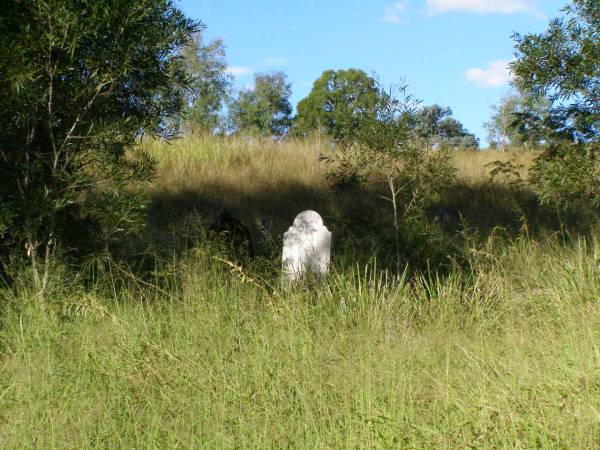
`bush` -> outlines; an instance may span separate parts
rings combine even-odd
[[[558,18],[551,21],[546,32],[541,34],[515,35],[516,47],[516,59],[511,65],[515,78],[515,84],[529,96],[547,96],[550,106],[546,120],[552,133],[548,137],[548,147],[533,169],[533,180],[544,202],[556,204],[559,208],[598,207],[600,203],[598,150],[600,133],[599,87],[600,79],[600,60],[598,52],[600,45],[600,26],[598,0],[573,0],[564,10],[566,18]]]
[[[430,261],[440,264],[445,252],[439,228],[429,221],[426,214],[427,210],[438,198],[443,189],[453,181],[455,169],[452,165],[450,147],[445,145],[433,149],[426,141],[410,137],[410,126],[409,119],[414,112],[417,102],[406,94],[406,87],[384,89],[377,85],[377,95],[374,114],[361,120],[355,129],[353,140],[343,135],[339,140],[333,153],[322,157],[331,167],[328,176],[335,186],[350,186],[357,188],[367,181],[384,184],[388,193],[380,198],[390,203],[394,230],[395,265],[398,273],[407,262],[426,267]]]
[[[105,247],[117,236],[141,228],[145,202],[140,183],[150,178],[155,167],[150,157],[133,150],[137,138],[144,133],[167,138],[174,134],[169,120],[182,107],[182,89],[189,81],[177,53],[200,24],[185,17],[169,0],[102,0],[91,2],[75,0],[56,2],[30,0],[3,4],[0,20],[0,118],[3,126],[0,132],[0,230],[6,250],[25,247],[35,273],[45,267],[56,249],[71,242],[79,251],[88,237]],[[47,272],[35,281],[42,288],[45,284]]]
[[[562,143],[564,144],[554,145],[551,149],[540,156],[531,170],[533,183],[537,190],[543,203],[553,205],[563,210],[581,207],[587,207],[600,208],[600,160],[597,156],[599,144],[590,144]]]

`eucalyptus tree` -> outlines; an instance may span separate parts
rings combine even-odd
[[[223,127],[222,114],[225,106],[230,97],[230,93],[233,81],[233,76],[227,72],[228,66],[226,60],[226,49],[224,43],[221,39],[215,39],[205,44],[201,30],[193,35],[189,43],[181,49],[186,68],[191,78],[191,85],[185,90],[186,100],[186,113],[185,122],[187,131],[213,132]]]
[[[547,143],[552,139],[550,108],[550,101],[544,97],[532,97],[516,90],[502,97],[498,105],[492,107],[492,115],[489,121],[483,124],[488,134],[488,141],[490,146],[498,148],[521,146],[528,148],[538,148]]]
[[[243,132],[263,136],[282,136],[286,134],[292,125],[292,106],[289,100],[292,92],[291,87],[284,72],[280,71],[265,73],[258,73],[254,75],[254,86],[240,90],[238,97],[229,104],[229,115],[230,127],[233,132]]]
[[[307,136],[315,132],[323,132],[336,141],[355,139],[364,124],[376,118],[377,112],[377,106],[380,96],[376,80],[361,70],[352,68],[347,70],[326,70],[313,84],[312,90],[307,97],[298,103],[295,127],[295,133],[301,136]]]

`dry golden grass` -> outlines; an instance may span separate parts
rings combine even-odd
[[[275,142],[267,140],[234,137],[230,138],[217,138],[209,136],[194,136],[173,141],[169,144],[158,141],[145,141],[143,146],[159,163],[159,176],[156,184],[157,188],[171,190],[204,185],[207,181],[216,180],[230,184],[244,183],[248,189],[260,189],[265,185],[271,185],[293,181],[304,184],[320,185],[324,182],[325,164],[319,160],[319,155],[327,150],[326,146],[321,146],[315,141],[293,141]],[[459,180],[471,182],[479,182],[487,180],[491,169],[487,165],[496,161],[506,161],[513,160],[516,165],[521,165],[527,169],[538,153],[518,150],[507,151],[495,150],[456,150],[454,160]]]
[[[262,140],[235,138],[218,138],[202,136],[194,136],[188,138],[174,141],[168,145],[163,142],[155,141],[145,142],[144,147],[159,163],[159,171],[156,185],[158,189],[175,190],[201,186],[217,181],[221,184],[232,185],[242,184],[249,190],[260,190],[267,186],[296,182],[304,184],[318,184],[323,182],[324,164],[318,160],[319,154],[318,147],[311,142],[296,141],[279,143]]]
[[[510,151],[492,150],[475,151],[469,150],[457,151],[454,159],[457,172],[458,179],[471,183],[484,181],[489,179],[490,169],[489,164],[498,161],[506,162],[512,160],[516,166],[524,166],[520,173],[522,177],[526,177],[527,168],[531,166],[533,160],[538,154],[534,152],[514,150]]]
[[[314,141],[296,141],[274,142],[266,140],[239,138],[220,138],[208,136],[193,136],[167,143],[147,140],[143,144],[145,150],[158,161],[158,175],[152,191],[155,206],[159,209],[158,215],[173,214],[162,210],[174,207],[176,215],[184,215],[193,209],[210,221],[220,208],[225,208],[251,226],[259,217],[268,216],[274,218],[275,230],[280,233],[299,210],[314,209],[331,216],[333,210],[343,207],[342,216],[358,212],[359,207],[385,210],[388,206],[377,193],[359,198],[331,191],[326,178],[327,166],[318,157],[329,148]],[[502,185],[490,185],[490,163],[498,160],[503,161],[513,160],[515,165],[522,166],[521,175],[525,179],[527,170],[536,154],[530,152],[518,151],[507,152],[494,150],[479,151],[457,150],[454,155],[457,179],[456,186],[450,188],[444,200],[447,204],[441,204],[438,209],[453,208],[456,216],[468,214],[477,199],[476,210],[471,211],[474,221],[479,216],[486,216],[479,210],[495,203],[493,196],[504,196]],[[513,194],[509,193],[508,198],[498,199],[509,209]],[[490,226],[501,225],[502,217],[498,217]]]

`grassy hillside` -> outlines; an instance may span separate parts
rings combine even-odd
[[[337,258],[345,261],[346,256],[366,264],[374,255],[387,266],[392,245],[392,205],[381,197],[388,194],[386,185],[370,185],[360,191],[332,189],[326,179],[327,165],[319,160],[319,154],[329,150],[312,142],[295,142],[282,144],[260,141],[189,138],[167,146],[159,142],[147,142],[145,146],[148,152],[159,161],[159,176],[152,190],[150,238],[144,241],[160,242],[159,248],[178,246],[185,248],[198,234],[198,229],[211,223],[222,208],[241,220],[251,231],[256,246],[267,253],[273,249],[264,247],[265,240],[281,246],[281,235],[290,225],[297,213],[306,209],[313,209],[319,212],[334,235]],[[469,230],[469,236],[487,237],[499,228],[513,237],[525,226],[534,233],[560,230],[560,217],[548,208],[541,208],[528,189],[515,189],[502,179],[491,182],[489,163],[497,160],[514,162],[515,166],[522,166],[521,173],[525,177],[527,167],[535,155],[523,152],[477,151],[456,152],[454,160],[457,171],[457,182],[449,186],[429,212],[431,223],[442,228],[443,245],[463,246],[461,231]],[[422,267],[427,256],[411,248],[405,256],[407,261]],[[405,242],[407,249],[412,242]]]
[[[534,156],[525,153],[461,152],[456,154],[457,180],[428,212],[440,230],[440,243],[457,254],[441,269],[392,275],[386,260],[390,225],[389,206],[378,197],[378,185],[360,193],[330,190],[315,145],[307,143],[271,144],[196,138],[173,142],[143,144],[159,161],[159,175],[151,191],[150,224],[143,237],[131,242],[131,252],[158,256],[144,273],[133,272],[128,260],[96,262],[78,274],[56,266],[48,295],[43,300],[32,292],[24,272],[15,290],[0,290],[0,448],[593,448],[600,442],[600,235],[591,228],[538,206],[532,193],[500,179],[491,183],[485,163],[511,157],[526,166]],[[277,273],[280,237],[298,212],[308,207],[321,212],[334,237],[332,274],[323,282],[290,286],[280,283]],[[223,206],[252,231],[258,255],[253,261],[230,265],[225,247],[205,240],[203,229]]]

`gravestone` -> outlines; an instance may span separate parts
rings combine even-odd
[[[321,216],[316,211],[306,210],[297,215],[293,224],[284,235],[282,259],[284,275],[293,280],[298,280],[308,272],[323,276],[327,274],[330,265],[331,233],[323,224]]]

